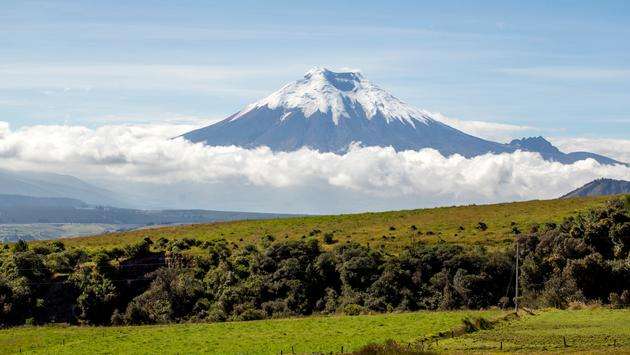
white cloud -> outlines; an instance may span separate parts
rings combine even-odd
[[[343,155],[323,153],[305,149],[294,152],[272,152],[268,148],[246,149],[235,147],[210,147],[168,137],[183,133],[185,127],[174,125],[106,126],[94,129],[77,126],[33,126],[11,131],[5,124],[0,141],[0,166],[6,168],[50,171],[75,175],[79,177],[164,184],[181,182],[214,183],[280,188],[303,187],[339,188],[359,194],[384,197],[409,196],[421,196],[424,201],[449,199],[453,201],[496,201],[555,197],[598,177],[630,179],[630,168],[625,166],[606,166],[589,159],[568,165],[545,161],[536,154],[521,152],[497,155],[484,155],[469,159],[459,156],[444,157],[434,150],[396,152],[390,148],[355,148]]]
[[[231,89],[226,89],[225,83],[230,83],[236,80],[250,80],[256,78],[275,76],[282,73],[286,74],[294,73],[296,69],[289,66],[261,68],[211,65],[118,64],[113,63],[93,64],[54,64],[16,63],[0,65],[0,89],[42,89],[43,93],[52,95],[58,92],[79,91],[88,92],[94,89],[127,90],[191,90],[203,92],[218,92],[229,93]],[[264,93],[250,88],[241,88],[239,94],[248,93],[258,95]],[[225,85],[216,85],[221,82]]]
[[[447,117],[439,113],[434,113],[434,114],[438,120],[455,128],[469,134],[486,139],[495,141],[508,142],[513,139],[521,137],[539,130],[535,127],[509,124],[483,121],[469,120],[461,120]]]
[[[583,67],[560,66],[556,67],[540,67],[518,68],[504,68],[497,71],[501,73],[511,75],[531,77],[535,78],[554,79],[568,79],[591,80],[624,80],[630,78],[630,69],[622,68],[605,68]]]
[[[592,152],[607,156],[622,162],[630,163],[630,140],[620,139],[594,138],[555,137],[550,139],[554,145],[558,146],[561,151],[568,152],[585,151]]]
[[[10,133],[10,127],[8,123],[9,122],[6,122],[0,121],[0,139],[2,139],[7,135]]]

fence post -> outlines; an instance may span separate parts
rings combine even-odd
[[[563,341],[564,347],[567,347],[566,336],[563,336]]]
[[[503,347],[502,344],[502,340],[500,343],[500,349],[501,351]]]
[[[342,344],[341,348],[341,352],[343,355],[344,351],[344,347]]]

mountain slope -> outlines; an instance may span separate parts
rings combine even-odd
[[[59,197],[39,197],[8,194],[0,194],[0,208],[21,208],[25,207],[29,208],[33,207],[40,208],[42,207],[47,208],[84,208],[89,206],[81,200]]]
[[[398,150],[416,150],[424,148],[434,148],[446,155],[458,153],[468,157],[491,152],[498,153],[512,151],[510,147],[478,138],[459,131],[438,121],[427,111],[416,109],[398,99],[366,80],[360,73],[354,72],[335,73],[326,69],[315,69],[308,72],[303,79],[286,85],[278,91],[220,122],[185,134],[185,138],[194,142],[204,142],[210,145],[236,145],[249,148],[265,145],[273,150],[290,151],[305,147],[325,152],[345,152],[354,141],[366,146],[391,146]]]
[[[607,195],[630,194],[630,181],[607,179],[597,179],[561,197],[562,198],[567,198],[587,196],[600,196]]]
[[[344,153],[354,142],[366,146],[390,146],[399,151],[432,148],[446,156],[457,154],[468,157],[489,153],[506,153],[522,150],[539,152],[545,159],[566,163],[588,158],[592,158],[604,164],[616,164],[614,160],[591,153],[562,153],[556,148],[538,144],[538,138],[526,139],[504,144],[481,139],[460,131],[441,122],[430,112],[412,107],[367,80],[358,72],[334,72],[320,67],[306,73],[303,79],[290,83],[268,96],[247,106],[242,110],[218,123],[186,133],[183,137],[193,142],[200,142],[214,146],[234,145],[249,148],[267,146],[276,151],[291,151],[306,147],[324,152]]]
[[[73,176],[49,173],[17,171],[12,171],[0,169],[0,194],[23,195],[37,197],[59,197],[77,199],[84,201],[91,204],[104,205],[126,205],[122,200],[109,190],[103,189],[85,182]]]
[[[565,164],[571,164],[580,160],[593,159],[603,164],[624,164],[615,160],[598,154],[586,152],[578,152],[564,153],[541,136],[513,140],[507,145],[519,150],[534,152],[538,152],[545,160],[556,161]]]

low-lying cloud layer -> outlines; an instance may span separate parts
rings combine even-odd
[[[190,127],[163,125],[127,126],[105,126],[95,129],[78,126],[32,126],[12,131],[7,123],[0,122],[0,167],[18,170],[36,170],[70,174],[90,180],[99,179],[141,182],[154,184],[209,183],[255,186],[263,188],[333,188],[376,197],[419,196],[424,202],[448,199],[455,201],[494,201],[556,197],[595,178],[604,177],[630,179],[630,168],[626,166],[606,166],[589,159],[568,165],[545,161],[537,154],[522,152],[497,155],[488,154],[469,159],[459,156],[444,157],[434,150],[396,152],[392,148],[355,147],[345,154],[321,153],[306,149],[293,152],[272,152],[268,148],[246,149],[235,147],[212,147],[191,143],[181,138],[171,138],[183,133]]]

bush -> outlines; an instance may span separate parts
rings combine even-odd
[[[475,228],[480,231],[486,231],[488,228],[487,224],[482,221],[479,221]]]
[[[362,314],[366,313],[366,312],[365,308],[357,304],[348,304],[343,307],[342,312],[343,314],[353,316]]]

